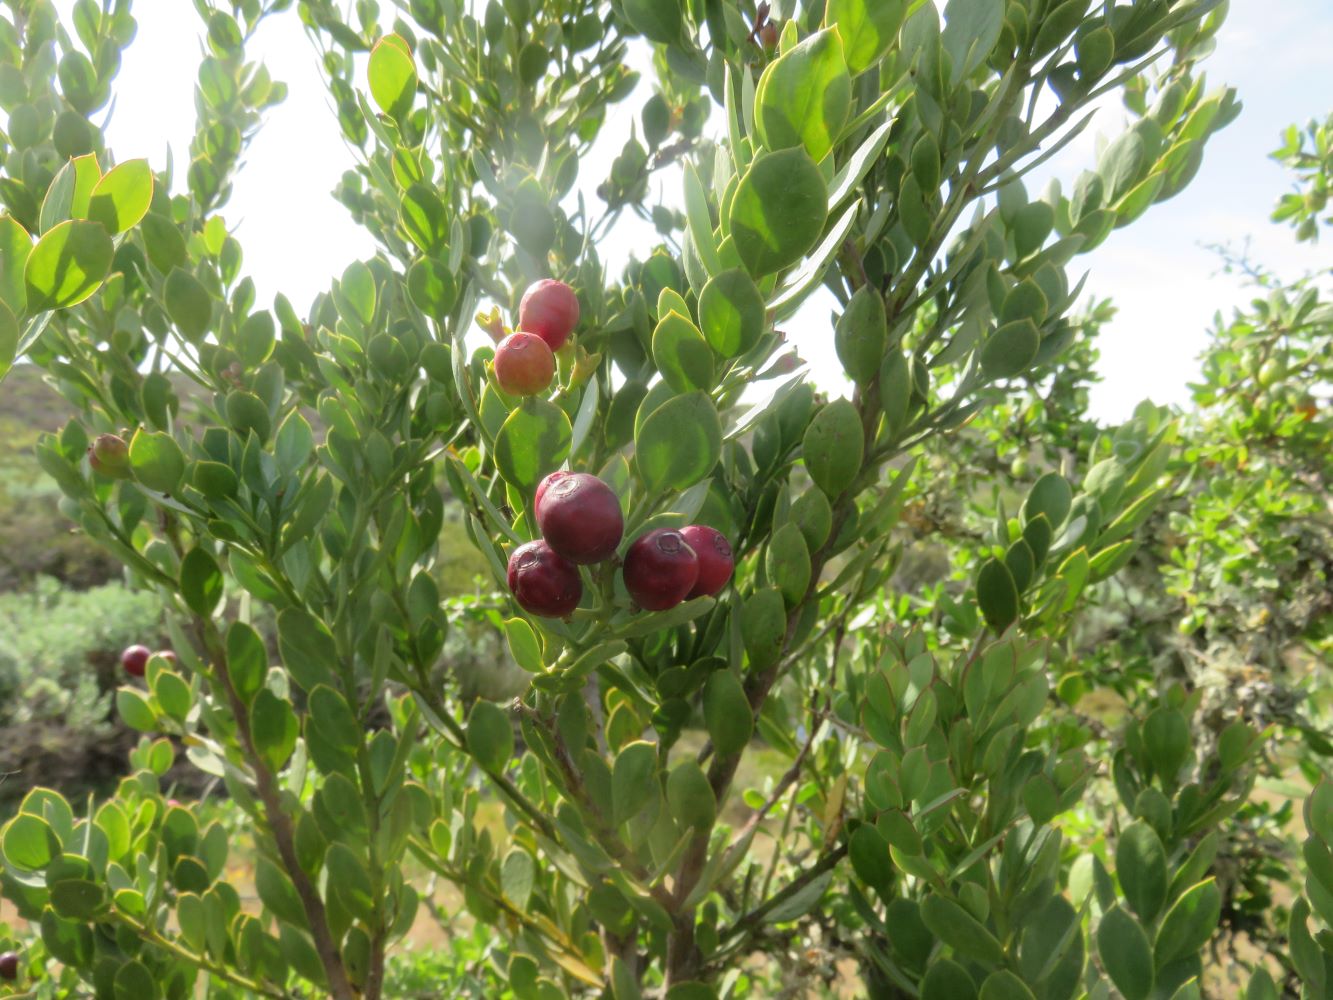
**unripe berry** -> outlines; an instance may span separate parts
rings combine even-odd
[[[541,336],[553,352],[558,350],[566,341],[578,323],[580,312],[576,295],[570,285],[551,279],[543,279],[530,286],[525,293],[520,303],[518,329]]]
[[[582,584],[577,568],[554,552],[545,541],[538,540],[522,545],[513,552],[507,565],[507,584],[519,605],[532,614],[544,617],[567,617],[575,610],[582,596]]]
[[[679,605],[691,592],[699,576],[699,560],[679,531],[668,529],[655,529],[638,538],[627,550],[623,571],[624,581],[629,594],[640,607],[649,611],[663,611]]]
[[[129,675],[136,677],[143,677],[151,651],[145,646],[136,644],[128,647],[121,652],[120,661],[122,666]]]
[[[0,954],[0,979],[11,981],[16,980],[18,976],[20,961],[19,955],[16,952],[11,951]]]
[[[556,553],[575,564],[588,565],[603,561],[614,554],[623,536],[623,517],[618,498],[604,482],[591,474],[556,472],[547,477],[538,486],[534,507],[537,524],[544,539]]]
[[[553,352],[541,337],[531,333],[517,332],[505,338],[497,346],[493,363],[496,379],[501,389],[508,394],[518,396],[529,396],[544,392],[550,385],[555,373],[556,364]]]
[[[111,478],[124,479],[130,476],[129,452],[127,443],[117,435],[107,433],[99,435],[88,449],[89,464],[94,471]]]
[[[710,526],[702,525],[689,525],[679,532],[687,544],[694,552],[698,561],[698,576],[694,585],[686,599],[702,596],[715,596],[724,588],[731,578],[734,568],[734,561],[731,546],[723,534]]]

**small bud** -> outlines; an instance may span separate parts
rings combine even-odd
[[[497,344],[504,339],[508,332],[498,307],[493,307],[489,313],[479,311],[475,318],[477,323],[492,339]]]
[[[89,464],[94,471],[109,478],[126,479],[130,474],[129,448],[123,438],[113,434],[106,433],[98,436],[88,450]]]

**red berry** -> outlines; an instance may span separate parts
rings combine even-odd
[[[618,498],[604,482],[591,474],[556,472],[547,477],[538,486],[534,508],[538,527],[544,539],[556,553],[575,564],[588,565],[603,561],[613,555],[623,536],[623,517]]]
[[[574,611],[582,597],[582,584],[577,568],[559,555],[544,541],[538,540],[519,546],[510,557],[507,569],[507,583],[518,604],[530,613],[544,617],[566,617]]]
[[[576,295],[570,285],[551,279],[543,279],[530,286],[525,293],[520,303],[518,329],[536,334],[546,341],[552,351],[558,350],[566,341],[578,323],[580,312]]]
[[[20,960],[19,954],[11,951],[0,954],[0,979],[12,981],[17,979],[19,970]]]
[[[623,572],[627,590],[641,608],[651,611],[662,611],[678,605],[692,591],[699,574],[699,560],[679,531],[668,529],[655,529],[638,538],[629,548],[626,554]]]
[[[140,677],[144,676],[146,665],[152,652],[145,646],[136,644],[126,648],[122,653],[120,659],[121,664],[127,673],[135,677]]]
[[[731,578],[734,567],[732,549],[726,537],[714,528],[704,525],[691,525],[681,529],[680,534],[696,555],[699,567],[697,580],[687,597],[691,599],[701,596],[714,596],[722,590]]]
[[[555,373],[556,365],[553,351],[540,336],[531,333],[517,332],[507,337],[497,346],[493,363],[496,379],[503,391],[511,395],[528,396],[544,392],[550,385]]]
[[[168,650],[159,650],[154,654],[164,660],[169,666],[175,668],[178,664],[178,658],[174,651]]]
[[[548,475],[541,480],[536,489],[534,496],[534,511],[541,507],[545,493],[551,487],[562,480],[574,474],[573,473],[562,471],[557,471]]]

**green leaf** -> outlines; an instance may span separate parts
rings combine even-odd
[[[102,225],[77,219],[61,223],[42,236],[27,257],[24,273],[28,310],[33,313],[69,307],[85,300],[100,286],[112,265],[113,247],[110,237]]]
[[[1165,850],[1157,833],[1150,825],[1140,820],[1127,827],[1122,833],[1116,848],[1116,872],[1127,900],[1138,917],[1145,923],[1151,923],[1166,900],[1167,888],[1167,862]]]
[[[268,658],[267,649],[262,639],[253,627],[244,622],[236,621],[229,626],[226,636],[226,670],[232,684],[243,702],[249,704],[264,684],[268,671]]]
[[[837,497],[849,488],[861,470],[864,456],[864,434],[860,416],[853,404],[845,398],[839,398],[820,409],[805,431],[802,444],[802,454],[807,470],[817,486],[830,497]]]
[[[611,795],[614,825],[618,826],[632,819],[658,794],[657,761],[657,745],[646,741],[636,741],[628,744],[617,754],[612,772]]]
[[[711,349],[701,333],[687,317],[672,310],[662,317],[654,331],[651,344],[654,362],[668,384],[678,393],[711,389],[714,380],[713,359]]]
[[[492,702],[479,700],[474,705],[467,722],[466,739],[467,748],[483,769],[492,773],[503,773],[515,750],[513,729],[508,716]]]
[[[0,380],[9,371],[16,356],[19,339],[18,323],[13,313],[4,302],[0,300]]]
[[[423,182],[416,182],[411,185],[403,195],[399,208],[399,219],[404,232],[419,249],[428,254],[442,252],[446,247],[446,242],[449,236],[449,225],[445,206],[431,186]]]
[[[724,271],[710,279],[700,294],[698,312],[703,334],[709,345],[720,356],[728,359],[744,355],[756,345],[763,333],[766,320],[766,310],[763,296],[751,277],[743,270],[738,268]]]
[[[366,868],[351,847],[340,841],[330,845],[325,858],[325,864],[329,874],[329,881],[338,899],[352,915],[368,923],[375,919],[375,894]]]
[[[299,733],[299,725],[290,703],[280,698],[268,687],[261,687],[250,708],[250,726],[255,749],[270,769],[276,773],[283,767],[293,752]]]
[[[702,830],[710,829],[716,819],[716,799],[706,776],[698,764],[692,758],[680,762],[671,770],[667,782],[667,798],[672,816],[681,827]]]
[[[989,627],[997,633],[1001,633],[1018,618],[1020,611],[1019,594],[1012,574],[1007,566],[999,560],[992,558],[983,565],[978,575],[977,586],[977,600]]]
[[[372,97],[384,113],[396,119],[402,119],[411,108],[417,84],[417,74],[411,53],[406,41],[396,34],[384,37],[373,47],[369,58],[367,72]]]
[[[1193,955],[1204,946],[1216,930],[1221,912],[1221,895],[1214,879],[1210,878],[1191,887],[1168,910],[1157,933],[1153,957],[1159,970],[1174,960]]]
[[[255,863],[255,889],[264,906],[279,919],[303,929],[308,923],[304,908],[290,878],[267,857],[259,854]]]
[[[809,585],[812,571],[810,554],[799,526],[789,520],[774,533],[769,542],[766,563],[767,578],[777,586],[788,606],[796,606],[804,598]]]
[[[216,562],[210,553],[202,548],[193,548],[182,560],[180,574],[181,593],[187,605],[194,613],[202,618],[210,617],[222,599],[224,591],[224,579]]]
[[[185,457],[175,439],[165,432],[148,432],[141,428],[135,432],[130,444],[130,461],[133,474],[136,480],[148,489],[171,495],[177,491],[185,473]]]
[[[1073,497],[1071,488],[1067,480],[1057,473],[1048,473],[1040,478],[1032,487],[1023,505],[1021,513],[1024,523],[1030,523],[1038,517],[1044,515],[1053,530],[1063,524],[1070,511]]]
[[[309,714],[307,718],[330,744],[345,751],[354,751],[360,744],[364,733],[364,729],[346,699],[330,686],[321,684],[314,688],[309,697]]]
[[[509,649],[516,663],[524,670],[533,673],[541,673],[544,668],[541,646],[535,633],[528,622],[521,618],[510,618],[503,623]]]
[[[716,275],[723,270],[716,244],[707,196],[703,186],[692,164],[686,163],[684,174],[686,215],[689,233],[707,274]]]
[[[1012,378],[1026,371],[1035,359],[1040,346],[1040,332],[1030,318],[1006,323],[998,328],[983,344],[980,354],[981,368],[987,377],[993,379]]]
[[[188,260],[188,253],[185,241],[178,226],[168,217],[155,213],[149,213],[143,219],[140,229],[149,259],[157,270],[168,275],[174,268],[184,266]]]
[[[1188,722],[1183,713],[1174,708],[1160,707],[1152,712],[1143,723],[1143,743],[1155,772],[1167,782],[1173,782],[1190,756],[1192,742]]]
[[[193,698],[189,685],[177,674],[168,670],[161,670],[154,678],[152,686],[154,697],[167,715],[179,722],[184,722],[193,704]]]
[[[1154,979],[1153,961],[1147,937],[1139,923],[1122,909],[1115,906],[1104,915],[1097,929],[1097,948],[1107,974],[1126,1000],[1146,1000],[1152,990]]]
[[[322,683],[333,683],[339,660],[332,635],[323,623],[303,610],[288,608],[279,613],[277,620],[279,649],[284,664],[300,687],[309,692]]]
[[[205,287],[194,275],[177,266],[168,275],[163,287],[164,303],[168,314],[183,336],[192,343],[198,343],[208,331],[212,320],[213,301]]]
[[[970,975],[958,964],[947,958],[937,958],[931,965],[921,983],[920,990],[920,1000],[975,1000],[977,995],[975,985]]]
[[[755,117],[760,139],[769,150],[803,146],[813,160],[818,162],[827,155],[848,117],[851,105],[851,80],[843,54],[843,46],[837,30],[824,29],[806,38],[768,65],[761,76],[755,92]]]
[[[827,188],[821,171],[802,146],[758,155],[738,185],[730,206],[729,223],[731,238],[742,262],[753,276],[763,276],[777,272],[800,260],[818,241],[827,217]]]
[[[157,981],[146,965],[136,959],[123,963],[116,969],[113,981],[115,1000],[157,1000],[161,995]]]
[[[635,455],[637,468],[650,493],[683,490],[701,481],[713,471],[721,454],[722,438],[721,424],[716,410],[707,392],[696,391],[670,399],[649,414],[635,434]]]
[[[650,41],[668,45],[681,41],[684,25],[681,0],[622,0],[621,7],[630,25]]]
[[[562,409],[549,401],[530,396],[509,414],[496,436],[494,449],[496,466],[507,483],[527,491],[532,491],[544,476],[558,468],[569,455],[572,438],[572,430],[568,417]]]
[[[16,317],[23,316],[26,305],[25,265],[32,249],[31,237],[23,227],[9,215],[0,216],[0,299]]]
[[[457,283],[455,277],[445,264],[432,258],[421,258],[413,263],[407,273],[407,289],[413,304],[429,317],[441,321],[445,319],[457,300]]]
[[[119,164],[101,178],[93,189],[88,203],[87,216],[89,220],[102,224],[110,234],[115,235],[129,230],[144,218],[150,205],[153,192],[153,175],[146,159],[137,159]]]
[[[713,672],[705,684],[703,692],[703,712],[707,729],[717,755],[724,758],[741,752],[749,743],[753,733],[753,717],[749,701],[739,677],[734,670],[723,668]]]
[[[1005,10],[1004,0],[949,0],[945,8],[946,23],[941,38],[945,53],[949,56],[951,65],[951,83],[956,84],[966,79],[984,63],[998,40],[1004,26]]]
[[[58,915],[67,919],[86,921],[90,920],[106,907],[106,894],[102,886],[94,881],[83,879],[64,879],[53,884],[50,889],[52,906]]]
[[[991,973],[983,983],[979,996],[981,1000],[1036,1000],[1035,996],[1022,980],[1007,969],[1002,969]]]
[[[137,731],[148,733],[156,732],[159,727],[157,715],[148,699],[139,689],[126,686],[117,689],[116,704],[118,713],[126,724]]]
[[[752,667],[757,670],[765,669],[776,662],[782,651],[787,625],[787,614],[783,597],[776,587],[768,587],[755,592],[743,605],[741,613],[741,625],[742,641]]]
[[[52,827],[41,817],[21,812],[0,830],[0,846],[6,862],[16,868],[26,871],[36,871],[44,868],[60,855],[61,843]]]
[[[888,335],[887,317],[882,295],[871,285],[865,285],[855,293],[837,322],[835,330],[835,347],[838,357],[849,377],[855,382],[865,384],[878,377]]]
[[[824,24],[831,26],[836,25],[843,44],[844,54],[849,71],[854,77],[880,60],[894,44],[906,12],[907,0],[828,0]]]
[[[531,854],[522,848],[514,848],[505,857],[501,867],[500,883],[503,895],[522,909],[526,909],[536,878],[536,864]]]
[[[874,825],[863,822],[852,835],[849,841],[849,859],[858,877],[868,885],[877,889],[886,889],[891,885],[894,874],[894,866],[890,856],[889,843]]]
[[[992,965],[1004,965],[1005,955],[1000,944],[987,928],[960,905],[952,900],[932,893],[925,898],[921,905],[921,917],[930,931],[959,954]]]

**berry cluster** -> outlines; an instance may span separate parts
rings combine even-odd
[[[578,323],[580,312],[576,295],[568,284],[545,278],[529,287],[522,298],[519,309],[518,331],[502,339],[496,348],[493,364],[496,381],[505,393],[517,396],[529,396],[543,393],[549,386],[556,372],[555,352],[563,346]]]
[[[582,599],[582,581],[577,567],[597,564],[613,557],[623,537],[624,523],[618,498],[603,481],[587,473],[555,472],[538,484],[533,507],[541,538],[518,547],[508,559],[507,583],[518,604],[532,614],[547,617],[569,617]],[[664,529],[649,531],[632,543],[625,556],[623,575],[627,591],[641,608],[652,611],[666,610],[688,598],[719,593],[732,576],[733,560],[729,543],[721,533],[707,526],[693,525],[679,531]],[[498,386],[509,395],[530,396],[547,390],[555,373],[554,352],[564,345],[578,322],[580,313],[576,294],[567,284],[547,278],[530,286],[519,303],[518,331],[499,341],[492,366]]]
[[[545,617],[568,617],[582,598],[582,583],[577,566],[600,563],[614,556],[623,536],[624,524],[618,498],[603,481],[587,473],[554,472],[538,485],[533,506],[541,538],[518,547],[508,560],[507,583],[518,604],[531,613]],[[689,598],[716,595],[729,581],[734,567],[731,549],[726,537],[711,527],[695,524],[679,530],[653,529],[636,539],[626,552],[623,568],[625,587],[638,606],[649,611],[664,611]]]
[[[583,596],[583,582],[579,575],[579,565],[592,565],[613,557],[625,531],[625,521],[612,488],[587,472],[553,472],[538,484],[534,508],[541,537],[517,548],[509,558],[508,588],[524,610],[545,617],[569,617]],[[656,528],[638,537],[625,554],[625,588],[644,611],[664,611],[694,597],[715,596],[732,577],[732,548],[722,533],[704,524],[691,524],[684,529]]]

